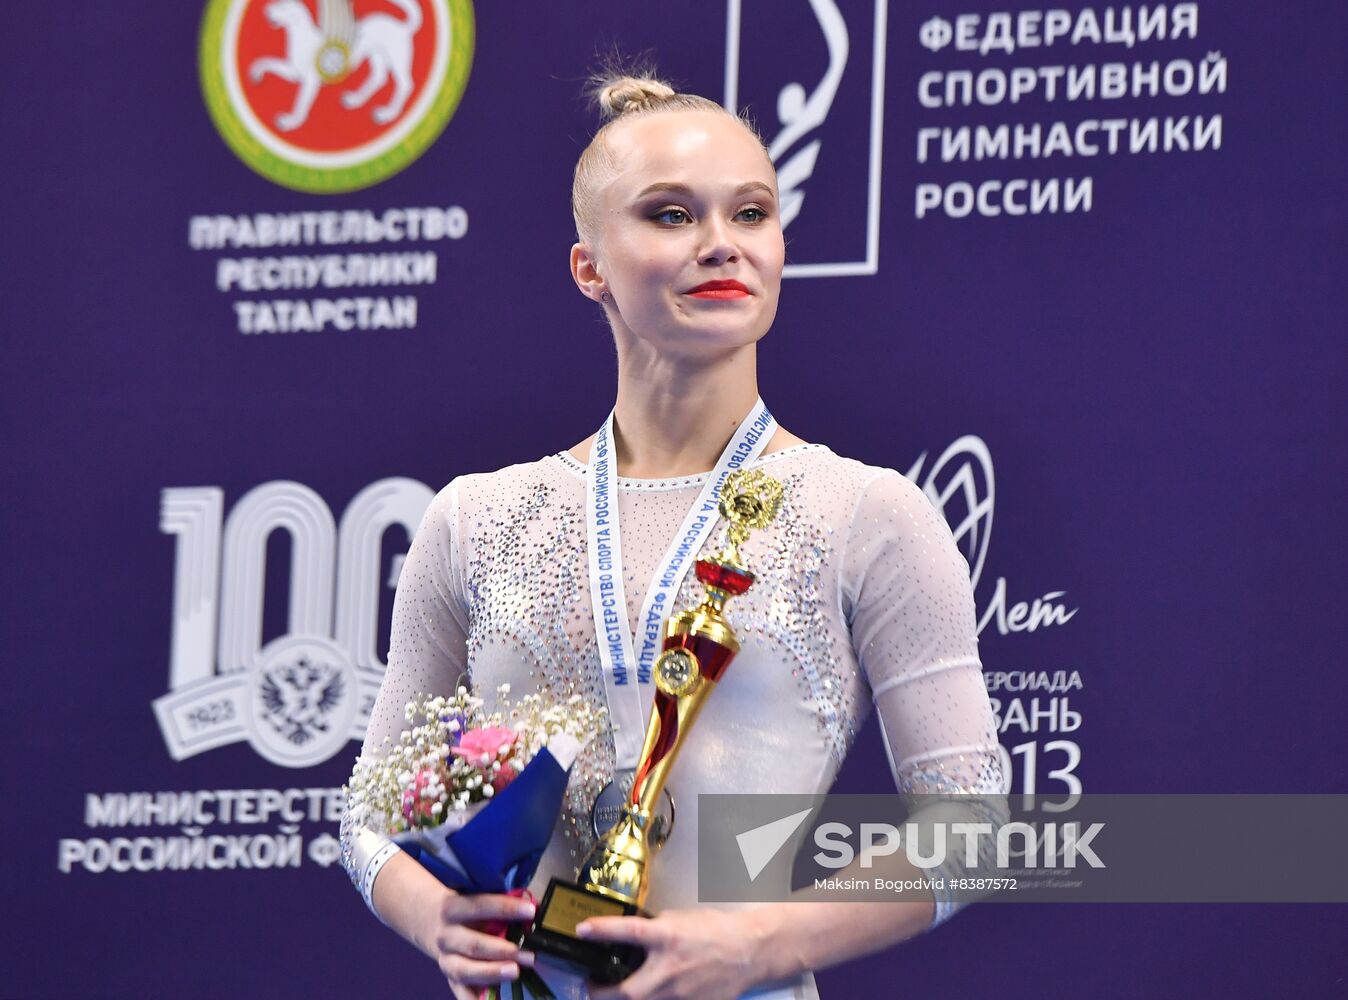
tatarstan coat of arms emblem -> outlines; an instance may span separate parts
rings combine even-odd
[[[471,0],[209,0],[202,25],[199,53],[200,85],[212,120],[230,148],[254,171],[287,188],[318,193],[337,193],[372,186],[410,165],[436,140],[452,116],[465,89],[474,50],[474,20]]]

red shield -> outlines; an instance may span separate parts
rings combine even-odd
[[[428,0],[249,0],[239,22],[236,47],[236,70],[243,97],[261,125],[284,142],[319,154],[362,148],[397,127],[416,107],[428,84],[436,55],[435,4]]]

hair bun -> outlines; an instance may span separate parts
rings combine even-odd
[[[621,76],[607,80],[598,88],[597,100],[604,119],[612,119],[624,114],[646,110],[676,95],[674,89],[664,82],[652,77]]]

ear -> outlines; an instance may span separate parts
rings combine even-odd
[[[579,242],[571,247],[570,260],[570,268],[573,279],[582,294],[593,301],[602,303],[604,294],[607,290],[606,282],[599,273],[596,259],[590,244]]]

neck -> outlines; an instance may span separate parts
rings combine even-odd
[[[749,344],[712,362],[672,359],[665,357],[620,357],[617,400],[615,407],[615,444],[619,475],[637,478],[662,478],[698,474],[712,469],[738,426],[748,414],[758,396],[755,344]]]

